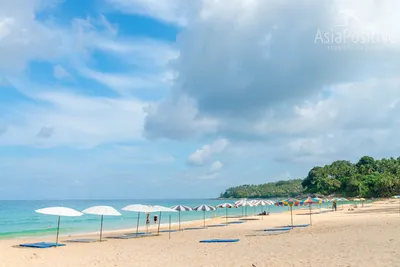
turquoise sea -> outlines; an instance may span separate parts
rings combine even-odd
[[[34,210],[47,207],[58,206],[70,207],[80,211],[92,206],[99,205],[108,205],[120,210],[123,216],[116,217],[112,216],[104,217],[104,230],[113,230],[131,228],[136,227],[137,217],[137,213],[121,211],[122,208],[131,204],[139,204],[160,205],[168,207],[179,204],[194,207],[201,204],[205,204],[214,206],[226,202],[232,203],[235,201],[203,199],[171,199],[165,200],[153,199],[147,200],[39,200],[35,201],[31,200],[6,201],[0,200],[0,238],[25,237],[54,235],[57,225],[57,217],[35,213]],[[99,230],[99,217],[91,215],[84,215],[80,217],[62,217],[60,232],[62,234],[85,233]],[[287,211],[287,207],[268,206],[262,207],[248,207],[247,214],[252,216],[255,212],[260,213],[262,209],[267,210],[271,213]],[[189,212],[181,212],[181,221],[203,220],[203,212],[191,211]],[[170,214],[172,223],[178,222],[178,213],[163,213],[161,219],[161,224],[168,224]],[[216,213],[216,216],[225,216],[225,209],[219,209],[215,211],[206,212],[206,218],[212,218]],[[242,215],[242,208],[233,208],[228,210],[229,216]],[[145,226],[145,217],[142,213],[140,217],[140,225]]]

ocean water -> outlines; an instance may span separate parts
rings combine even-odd
[[[8,201],[0,201],[0,238],[26,237],[55,235],[57,224],[57,216],[38,214],[34,210],[47,207],[58,206],[70,207],[80,211],[92,206],[99,205],[107,205],[112,206],[121,212],[123,216],[104,216],[104,222],[103,227],[104,231],[131,228],[136,227],[138,213],[132,212],[120,211],[123,207],[133,204],[139,204],[160,205],[168,207],[179,204],[194,207],[201,204],[205,204],[215,206],[221,203],[228,202],[233,203],[234,201],[204,199],[182,199],[176,200],[170,199],[166,200],[154,199],[150,200],[42,200],[34,201],[30,200]],[[77,233],[84,233],[98,231],[100,224],[100,219],[98,215],[85,215],[78,217],[61,217],[60,232],[61,235]],[[247,214],[252,215],[256,213],[260,213],[262,209],[273,213],[287,211],[287,207],[268,206],[262,207],[247,207]],[[181,221],[203,220],[203,212],[199,211],[190,211],[188,212],[181,212]],[[178,223],[178,213],[162,213],[161,220],[161,224],[168,224],[170,214],[172,223]],[[206,212],[206,218],[212,218],[214,215],[219,216],[225,216],[225,209],[218,209],[215,211]],[[232,208],[228,210],[228,216],[242,215],[244,211],[242,208]],[[145,215],[141,213],[140,220],[140,226],[145,226]],[[152,218],[157,213],[151,214],[151,223],[153,223]]]

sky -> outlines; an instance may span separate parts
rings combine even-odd
[[[399,74],[400,62],[399,17],[396,12],[400,6],[398,0],[335,0],[328,2],[317,0],[229,0],[156,0],[0,0],[0,199],[196,198],[216,197],[228,187],[244,184],[256,184],[285,179],[304,178],[313,166],[328,164],[335,160],[357,161],[361,156],[368,155],[379,158],[400,156],[400,85]]]

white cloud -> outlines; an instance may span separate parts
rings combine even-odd
[[[115,55],[125,62],[132,65],[138,65],[149,68],[163,67],[168,65],[170,61],[178,58],[179,53],[173,46],[173,45],[167,42],[158,41],[150,39],[139,38],[133,39],[123,38],[113,39],[101,37],[94,38],[93,42],[88,42],[87,46],[102,51]]]
[[[53,69],[53,76],[56,78],[61,79],[66,78],[71,76],[70,73],[65,70],[65,68],[60,65],[55,65]]]
[[[169,64],[173,60],[177,58],[179,54],[169,42],[158,41],[147,38],[131,38],[119,35],[115,27],[111,27],[111,25],[103,15],[98,19],[75,19],[73,22],[74,33],[76,37],[75,42],[79,57],[75,56],[76,51],[72,51],[71,54],[73,65],[81,76],[91,79],[108,87],[121,95],[133,95],[138,90],[155,89],[160,91],[168,88],[170,84],[170,80],[174,77]],[[114,73],[105,71],[100,71],[90,66],[93,60],[91,56],[96,52],[103,53],[115,59],[112,63],[125,70]]]
[[[219,171],[223,168],[223,164],[219,161],[214,161],[216,162],[213,162],[210,168],[210,172],[215,173]]]
[[[105,85],[115,91],[124,96],[129,96],[134,94],[138,90],[154,89],[158,89],[162,88],[166,85],[164,81],[161,76],[157,75],[148,75],[144,74],[142,75],[132,74],[106,73],[102,72],[93,70],[88,68],[83,67],[78,69],[81,75],[94,80]]]
[[[62,42],[63,38],[60,30],[52,25],[41,22],[36,19],[35,13],[42,9],[51,7],[51,2],[38,0],[26,1],[20,0],[14,1],[0,1],[0,69],[3,73],[12,72],[18,72],[24,70],[27,64],[31,60],[39,59],[46,60],[51,60],[61,55]]]
[[[51,147],[64,146],[88,148],[97,146],[105,143],[134,141],[142,139],[143,126],[145,114],[143,108],[148,104],[133,98],[120,98],[88,97],[80,95],[62,92],[36,92],[34,98],[41,103],[47,103],[44,106],[30,103],[24,104],[20,104],[18,110],[10,108],[7,112],[8,116],[2,120],[7,127],[0,140],[0,145],[22,145]],[[38,134],[43,132],[43,129],[52,129],[44,131],[47,138],[37,138]]]
[[[201,2],[199,1],[175,0],[166,0],[162,1],[152,0],[107,0],[108,3],[112,5],[116,9],[124,13],[136,14],[146,16],[152,17],[166,22],[183,26],[187,24],[188,17],[191,13],[195,6]]]
[[[213,155],[218,154],[223,152],[229,144],[229,141],[226,139],[218,139],[211,144],[205,145],[200,149],[197,150],[189,156],[188,161],[189,163],[197,165],[202,165],[206,163]]]
[[[390,155],[391,149],[386,140],[400,131],[397,122],[397,105],[400,94],[399,85],[395,80],[400,64],[396,59],[400,51],[399,32],[389,22],[398,22],[399,18],[392,8],[400,3],[395,1],[384,2],[368,1],[335,1],[333,5],[318,1],[310,1],[306,4],[289,1],[235,1],[228,5],[221,1],[203,1],[195,15],[189,18],[186,29],[179,36],[177,45],[180,49],[180,56],[174,66],[179,74],[169,97],[159,104],[160,108],[147,116],[145,127],[148,135],[176,139],[202,136],[225,136],[229,139],[245,140],[263,143],[266,150],[277,151],[276,159],[282,161],[322,161],[363,153],[384,155],[384,151]],[[351,44],[347,51],[331,51],[328,44],[314,43],[317,30],[330,32],[333,27],[341,22],[343,10],[351,9],[361,23],[350,30],[357,34],[368,32],[391,33],[395,43]],[[173,119],[184,110],[169,99],[190,98],[191,113],[196,115],[181,121]],[[199,117],[213,122],[212,128],[198,128],[194,131],[188,130]],[[191,161],[203,164],[202,152],[194,152]],[[164,122],[174,121],[173,131]],[[285,7],[292,6],[290,11]]]

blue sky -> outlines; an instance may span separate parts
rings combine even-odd
[[[229,5],[224,1],[198,0],[146,0],[31,0],[0,1],[0,199],[109,198],[163,198],[214,197],[230,186],[305,177],[311,167],[340,159],[354,160],[366,154],[378,157],[399,156],[398,151],[400,85],[398,77],[399,61],[398,31],[393,27],[399,21],[393,7],[398,2],[354,1],[336,1],[329,5],[316,1],[303,2],[263,0],[244,1],[232,0]],[[324,44],[315,41],[317,32],[330,32],[338,24],[346,26],[353,35],[373,32],[391,36],[391,43],[374,43],[344,42]]]

